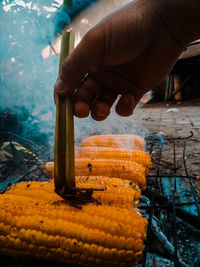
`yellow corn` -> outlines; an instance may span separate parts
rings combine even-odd
[[[82,188],[105,189],[105,191],[94,191],[93,193],[93,197],[100,202],[105,205],[109,205],[117,207],[127,208],[130,209],[138,207],[139,201],[141,197],[141,192],[138,186],[130,181],[128,180],[122,180],[117,178],[113,178],[100,176],[77,176],[76,179],[76,184],[78,188]]]
[[[131,181],[135,183],[139,186],[141,190],[145,189],[146,185],[146,180],[145,176],[146,170],[141,164],[136,163],[132,161],[121,160],[107,159],[97,159],[79,158],[75,158],[75,175],[78,176],[103,176],[112,177],[131,180]],[[46,175],[53,178],[54,172],[54,162],[46,162],[42,167]]]
[[[76,155],[78,155],[78,157],[84,157],[92,159],[100,159],[98,158],[105,159],[113,159],[124,160],[133,161],[140,164],[146,168],[148,170],[151,166],[152,165],[151,160],[149,153],[132,149],[123,149],[119,148],[107,147],[84,146],[82,147],[77,147],[76,150]]]
[[[90,136],[82,140],[82,146],[99,146],[108,147],[123,148],[139,150],[143,151],[145,146],[145,142],[143,138],[139,136],[131,134],[122,134],[116,135],[118,134],[114,134],[110,135],[100,135]]]
[[[0,195],[0,253],[15,256],[30,257],[34,256],[36,258],[62,261],[69,264],[80,264],[86,266],[132,266],[140,260],[142,253],[143,245],[143,241],[146,235],[147,221],[139,214],[130,210],[116,207],[112,207],[104,205],[97,205],[93,204],[83,205],[81,210],[70,206],[57,195],[53,192],[54,188],[52,183],[32,182],[24,182],[13,186],[6,192]],[[24,191],[30,192],[26,196]]]
[[[137,208],[139,201],[141,197],[141,192],[137,185],[134,184],[127,180],[122,180],[117,178],[113,178],[98,176],[100,177],[94,176],[87,177],[83,176],[77,176],[76,179],[76,184],[77,188],[82,188],[105,189],[102,191],[93,191],[93,198],[105,205],[111,205],[117,207],[127,208],[131,210],[133,208]],[[44,193],[46,200],[51,200],[54,194],[54,188],[53,182],[50,182],[41,184],[37,182],[31,182],[29,183],[20,183],[15,189],[15,195],[28,196],[33,197],[38,199],[38,202],[42,198]],[[8,190],[8,194],[10,193]]]

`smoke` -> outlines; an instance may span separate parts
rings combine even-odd
[[[1,55],[0,66],[0,106],[1,110],[5,109],[10,112],[21,113],[22,109],[24,114],[26,113],[26,120],[22,122],[25,136],[32,132],[32,136],[40,131],[52,135],[53,131],[52,127],[54,123],[55,112],[55,108],[53,100],[53,85],[57,76],[58,63],[59,57],[55,56],[49,57],[44,60],[41,53],[44,48],[54,36],[55,27],[51,19],[52,14],[60,7],[59,1],[8,1],[1,1],[0,11],[1,21],[0,19],[1,36],[0,51]],[[66,17],[66,23],[71,20]]]
[[[93,0],[81,0],[73,1],[73,9],[70,11],[62,5],[63,0],[56,0],[52,1],[40,0],[31,1],[23,0],[5,0],[0,2],[0,34],[1,38],[0,47],[0,111],[15,114],[12,118],[19,119],[20,127],[20,134],[36,142],[49,142],[53,151],[55,119],[55,107],[53,99],[53,87],[57,77],[59,60],[59,56],[56,49],[52,50],[51,43],[54,38],[61,30],[76,14],[87,5],[95,1]],[[143,127],[139,127],[136,123],[133,117],[123,119],[113,113],[105,122],[96,122],[90,118],[84,119],[75,119],[75,128],[76,142],[79,143],[82,138],[91,134],[112,133],[134,133],[143,135],[147,132]],[[4,130],[11,130],[6,128],[6,124],[4,120]],[[16,127],[12,127],[13,132]],[[39,140],[38,136],[42,137]]]
[[[137,118],[133,115],[124,118],[119,116],[115,113],[114,108],[111,109],[111,113],[110,115],[106,120],[98,122],[94,120],[90,117],[83,119],[81,119],[75,118],[75,129],[76,145],[80,145],[81,141],[83,138],[91,135],[100,134],[133,134],[138,135],[144,138],[148,135],[148,131],[146,127],[143,126],[137,122]],[[119,146],[121,145],[120,143]]]

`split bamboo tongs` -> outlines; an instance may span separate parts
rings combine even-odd
[[[73,94],[69,96],[58,96],[56,102],[56,120],[55,137],[55,141],[54,162],[55,160],[54,176],[55,192],[71,204],[78,207],[82,204],[97,201],[91,197],[94,190],[102,191],[102,189],[82,188],[77,188],[75,181],[75,167],[74,144],[74,129],[73,106]],[[72,52],[74,45],[74,31],[63,31],[62,35],[61,48],[59,67],[59,76],[61,75],[63,60]]]

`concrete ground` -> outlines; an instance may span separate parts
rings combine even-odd
[[[187,105],[182,104],[172,105],[167,104],[163,103],[154,103],[152,104],[147,104],[142,106],[141,109],[137,109],[135,113],[135,117],[144,125],[151,131],[163,131],[167,135],[174,137],[180,136],[183,137],[189,135],[192,130],[194,134],[194,138],[198,141],[200,141],[200,105],[191,103]]]
[[[151,133],[160,132],[165,136],[170,137],[185,137],[189,136],[191,131],[193,132],[192,138],[188,139],[186,145],[186,161],[189,174],[197,178],[197,189],[200,193],[200,104],[188,103],[177,105],[167,105],[164,103],[156,103],[152,104],[147,104],[142,106],[141,109],[136,109],[135,113],[135,117],[137,122],[145,126]],[[162,159],[161,164],[165,172],[167,169],[173,171],[173,145],[168,143],[167,143],[164,148],[162,155]],[[184,142],[182,141],[176,141],[176,152],[178,173],[184,175],[185,173],[182,159]]]

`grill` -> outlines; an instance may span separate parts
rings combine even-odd
[[[52,159],[50,151],[46,144],[40,146],[30,140],[23,137],[19,135],[9,132],[0,132],[0,146],[6,143],[9,148],[9,154],[8,158],[4,153],[0,152],[0,193],[4,193],[7,187],[14,183],[22,181],[37,180],[43,181],[48,180],[43,174],[40,168],[42,162],[48,161]],[[15,148],[16,144],[20,144],[22,151]]]
[[[199,244],[200,232],[200,199],[197,191],[197,187],[194,183],[196,177],[190,176],[186,161],[187,157],[187,152],[186,148],[188,143],[193,135],[192,131],[189,137],[168,138],[164,139],[159,136],[149,136],[147,139],[147,148],[154,159],[154,166],[151,173],[147,176],[148,184],[146,190],[144,191],[140,207],[142,211],[143,215],[147,217],[149,222],[147,234],[147,238],[143,255],[142,266],[199,266],[200,262],[200,248]],[[177,167],[178,158],[177,151],[177,143],[182,146],[182,166]],[[166,149],[172,151],[172,157],[169,157],[168,162],[162,159]]]
[[[147,177],[147,187],[143,193],[140,205],[141,214],[149,220],[147,236],[143,253],[143,258],[139,266],[199,266],[200,262],[200,247],[199,243],[200,237],[200,198],[197,191],[197,185],[194,184],[195,180],[195,176],[190,176],[190,171],[187,165],[187,145],[194,133],[191,133],[188,137],[168,138],[164,138],[160,135],[155,133],[147,137],[147,151],[150,153],[154,163],[150,173]],[[45,144],[37,145],[33,142],[19,135],[9,132],[1,132],[0,137],[0,143],[8,142],[12,158],[1,158],[0,165],[0,184],[2,194],[10,184],[21,181],[33,180],[46,180],[40,168],[41,163],[52,160],[52,155]],[[6,261],[8,266],[32,266],[35,261],[20,259],[11,259],[7,257],[0,257]],[[26,153],[31,153],[32,156],[22,155],[13,145],[18,142],[24,148],[26,148]],[[39,266],[51,266],[49,262],[40,261],[36,261]],[[180,149],[177,154],[177,147],[182,148],[182,153],[180,156]],[[166,150],[169,156],[166,160]],[[40,143],[39,136],[36,141]],[[57,266],[64,266],[62,263]]]

